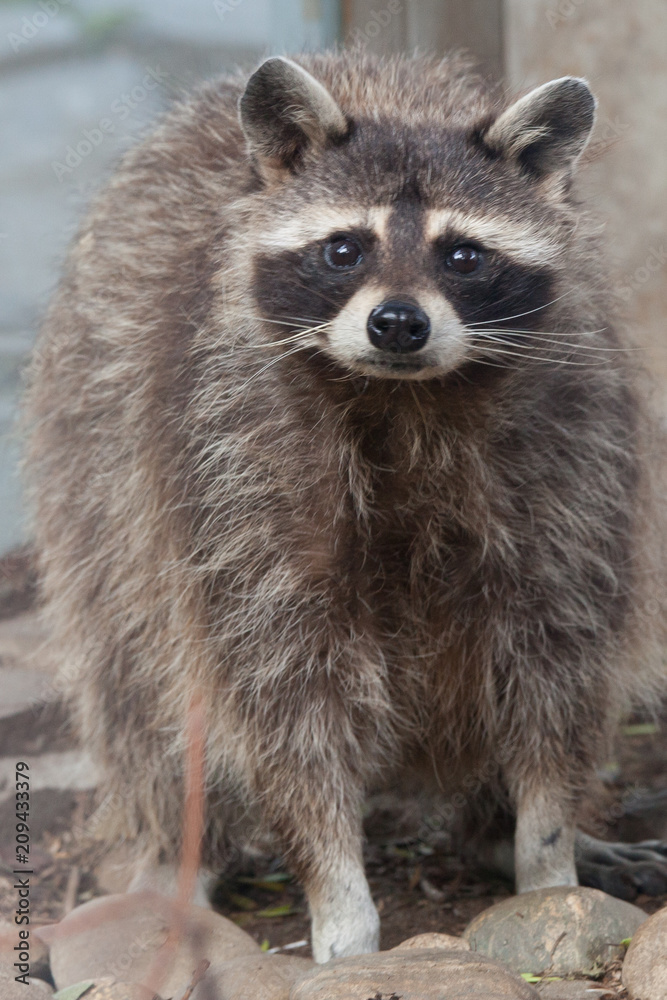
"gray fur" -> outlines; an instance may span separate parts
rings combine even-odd
[[[377,947],[377,922],[361,868],[361,811],[365,794],[408,768],[454,791],[496,761],[496,781],[519,811],[519,887],[573,880],[572,830],[618,715],[663,690],[662,615],[647,611],[664,592],[663,532],[652,478],[660,445],[643,403],[642,379],[625,352],[595,226],[571,194],[484,146],[488,138],[512,145],[506,102],[460,58],[379,60],[356,52],[298,57],[352,126],[340,142],[306,143],[288,169],[258,170],[245,141],[269,159],[276,151],[249,107],[242,130],[236,111],[247,81],[241,76],[215,81],[172,110],[143,144],[128,154],[84,221],[38,340],[26,400],[27,472],[45,601],[84,740],[104,768],[103,790],[123,806],[104,816],[109,838],[135,838],[139,849],[172,862],[179,855],[187,705],[200,693],[207,710],[205,865],[220,869],[251,820],[273,835],[311,900],[316,958]],[[424,240],[425,214],[452,210],[500,229],[512,222],[512,252],[492,251],[530,290],[548,281],[548,303],[523,318],[534,348],[511,358],[476,340],[463,294],[453,303],[436,243]],[[335,358],[326,333],[343,300],[375,286],[379,295],[429,296],[443,317],[432,339],[444,346],[431,376],[415,381],[360,373],[354,353],[366,334],[350,320]],[[315,241],[303,252],[268,245],[268,233],[298,229],[343,210],[371,217],[365,268],[333,285]],[[314,318],[307,342],[288,339]],[[461,356],[443,350],[455,334]]]

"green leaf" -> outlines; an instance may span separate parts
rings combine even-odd
[[[275,918],[290,915],[298,911],[291,905],[284,905],[282,906],[272,907],[256,912],[254,915],[258,917],[271,918]]]
[[[244,884],[257,885],[284,883],[292,880],[292,876],[286,872],[276,872],[257,877],[243,876],[238,877],[237,881]]]
[[[270,943],[269,941],[266,937],[262,942],[260,946],[260,948],[262,952],[268,952],[268,951],[270,947]]]
[[[385,849],[388,855],[409,860],[416,860],[416,852],[408,848],[405,848],[394,845],[390,845]]]
[[[621,946],[624,946],[626,949],[630,944],[632,939],[631,937],[627,937],[620,942]]]
[[[659,732],[659,727],[656,723],[648,723],[631,724],[622,727],[622,734],[626,736],[644,736],[653,735]]]
[[[285,881],[278,882],[265,879],[260,879],[240,878],[236,881],[251,885],[255,888],[266,890],[276,893],[283,893],[287,887]]]
[[[79,982],[79,983],[65,988],[54,994],[52,1000],[79,1000],[94,984],[93,980]]]
[[[234,893],[230,893],[228,897],[229,902],[231,903],[239,909],[245,911],[249,911],[257,909],[258,904],[254,901],[240,894]]]
[[[527,973],[521,973],[520,975],[522,979],[529,983],[538,983],[542,981],[542,977],[536,976],[534,974],[525,972]]]

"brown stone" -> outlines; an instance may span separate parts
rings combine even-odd
[[[594,975],[612,959],[622,956],[624,949],[620,942],[633,935],[647,915],[637,907],[595,889],[580,887],[558,887],[530,892],[504,900],[486,910],[473,920],[464,933],[473,951],[497,959],[516,972],[555,975]]]
[[[212,977],[222,964],[243,956],[252,957],[262,953],[251,937],[230,921],[210,910],[191,906],[182,913],[175,901],[155,893],[135,893],[95,899],[75,909],[57,925],[42,929],[40,933],[50,946],[52,974],[58,988],[87,979],[97,980],[108,975],[119,981],[148,985],[163,996],[181,996],[201,960],[206,958],[212,965],[207,975]],[[170,922],[182,918],[182,935],[175,944],[168,943]]]
[[[53,995],[53,991],[50,985],[45,981],[39,978],[34,978],[30,977],[29,982],[33,987],[34,989],[38,990],[41,995],[42,1000],[47,997],[51,997]]]
[[[36,933],[34,929],[30,929],[28,944],[30,975],[40,977],[47,973],[49,963],[47,946]],[[14,949],[20,942],[19,933],[20,928],[16,925],[7,921],[0,920],[0,963],[12,967],[17,958]]]
[[[27,985],[22,982],[17,982],[15,978],[19,973],[13,966],[4,959],[0,957],[0,1000],[48,1000],[51,991],[47,984],[42,982],[29,980]]]
[[[403,951],[391,951],[333,960],[308,972],[291,987],[288,1000],[400,1000],[484,1000],[538,1000],[538,995],[532,987],[495,961],[469,952],[414,948]]]
[[[639,998],[643,1000],[667,1000],[667,907],[663,907],[642,924],[632,937],[622,969],[622,981],[632,999]]]
[[[430,932],[414,936],[402,942],[389,951],[393,951],[411,949],[432,949],[459,950],[470,951],[470,945],[466,939],[443,933]]]
[[[261,954],[239,958],[210,970],[207,979],[213,987],[212,996],[219,996],[225,1000],[285,1000],[289,1000],[290,988],[299,977],[316,967],[313,961],[294,956],[272,955]]]
[[[48,630],[40,613],[32,611],[0,620],[0,665],[4,668],[20,668],[23,674],[31,676],[34,682],[33,686],[26,689],[26,697],[23,707],[28,707],[45,696],[41,686],[52,681],[57,672],[57,662],[45,645],[45,640],[48,636]],[[10,714],[5,709],[12,704],[11,692],[8,692],[9,697],[0,710],[0,717]]]

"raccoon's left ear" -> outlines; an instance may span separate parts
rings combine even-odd
[[[348,130],[348,124],[343,113],[327,89],[309,73],[291,60],[281,57],[273,57],[264,61],[250,78],[239,103],[240,122],[251,152],[257,159],[264,176],[275,176],[276,171],[293,168],[308,146],[322,147],[330,140],[344,137]]]
[[[587,143],[595,121],[596,100],[585,80],[572,77],[564,77],[542,85],[517,101],[501,114],[484,135],[484,143],[497,153],[516,160],[527,173],[540,177],[556,173],[569,173]]]

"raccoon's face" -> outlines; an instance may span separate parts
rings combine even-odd
[[[261,313],[279,328],[292,349],[315,348],[350,372],[379,378],[421,380],[445,375],[492,348],[497,354],[513,335],[529,330],[554,295],[554,281],[566,237],[563,218],[540,192],[555,178],[561,185],[587,141],[594,119],[594,100],[585,82],[568,78],[539,88],[501,114],[480,139],[479,129],[412,127],[398,132],[370,119],[351,125],[326,89],[297,64],[280,58],[267,60],[250,80],[241,102],[241,121],[258,167],[277,194],[255,253],[254,293]]]

